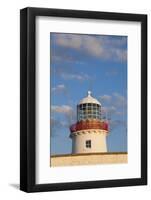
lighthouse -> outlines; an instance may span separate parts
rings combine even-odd
[[[101,103],[91,95],[91,91],[88,91],[88,93],[86,97],[81,100],[77,106],[77,122],[74,124],[70,126],[70,137],[72,140],[72,154],[77,154],[101,152],[107,152],[107,146],[106,139],[108,132],[108,122],[101,119]]]

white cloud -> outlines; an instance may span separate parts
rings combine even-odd
[[[51,118],[50,121],[50,123],[53,129],[54,128],[67,127],[69,127],[67,123],[64,121],[60,121],[53,118]]]
[[[83,46],[84,50],[85,50],[91,55],[98,57],[104,54],[104,50],[102,46],[102,43],[97,39],[95,38],[97,37],[89,36],[85,36],[83,40]]]
[[[51,106],[51,111],[53,112],[67,114],[71,113],[73,110],[71,106],[65,105],[58,106],[54,105]]]
[[[52,92],[54,92],[61,93],[66,91],[66,88],[64,84],[61,84],[57,85],[57,86],[52,88]]]
[[[109,106],[107,107],[102,107],[102,115],[107,118],[109,118],[114,114],[117,112],[117,108],[113,106]]]
[[[57,41],[56,39],[57,44],[61,45],[61,46],[73,48],[77,49],[81,47],[82,41],[82,39],[80,35],[72,34],[58,34],[56,35]]]
[[[112,51],[113,56],[116,56],[112,58],[115,58],[116,61],[116,59],[122,62],[127,60],[127,50],[115,48],[113,48]]]
[[[100,41],[103,42],[104,45],[111,45],[112,46],[122,48],[120,47],[126,46],[127,42],[127,37],[113,37],[101,36]]]
[[[108,69],[105,74],[106,75],[110,77],[113,76],[111,77],[116,76],[118,75],[118,70],[114,68],[110,69]]]
[[[125,48],[127,42],[127,38],[125,37],[118,37],[100,36],[73,34],[56,34],[56,43],[61,46],[64,47],[75,49],[82,52],[83,54],[83,52],[91,56],[98,57],[96,58],[103,59],[111,59],[115,61],[125,62],[127,59],[127,50],[123,48]]]
[[[64,117],[64,121],[66,121],[68,125],[70,125],[75,121],[76,117],[76,110],[72,110],[74,109],[70,106],[68,105],[63,105],[59,106],[55,105],[52,105],[51,108],[51,115],[54,119],[57,115],[55,114],[60,114]]]
[[[113,106],[117,108],[123,108],[127,106],[127,101],[126,97],[125,97],[120,94],[115,92],[116,93],[111,94],[113,95],[108,95],[106,94],[99,97],[100,101],[104,104],[110,104],[110,106]]]
[[[100,96],[100,100],[105,103],[107,102],[107,103],[111,102],[112,96],[110,95],[105,95],[107,94]]]
[[[114,120],[120,119],[121,120],[121,125],[125,119],[124,119],[127,112],[127,101],[126,97],[125,97],[118,93],[114,93],[111,95],[104,95],[100,96],[100,98],[102,105],[102,118],[105,118],[111,120],[114,124]],[[117,121],[116,122],[116,127],[119,124],[120,126],[120,123],[117,123]]]
[[[91,78],[86,74],[74,74],[67,72],[69,73],[60,73],[60,75],[63,79],[68,80],[74,80],[83,81],[88,80]]]
[[[51,118],[50,121],[50,127],[51,127],[53,131],[51,132],[51,136],[54,137],[59,136],[59,137],[63,134],[59,134],[62,132],[58,131],[59,130],[65,128],[69,130],[69,123],[68,125],[67,121],[58,120],[53,118]]]
[[[57,44],[61,46],[67,47],[75,49],[79,49],[84,50],[91,55],[99,57],[97,56],[99,56],[103,53],[103,49],[102,48],[101,43],[96,37],[87,35],[68,34],[57,34],[56,41]]]
[[[119,108],[119,107],[123,107],[124,108],[127,104],[127,99],[123,96],[118,93],[113,93],[114,101],[115,102],[113,102],[115,106]]]

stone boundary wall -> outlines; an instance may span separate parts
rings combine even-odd
[[[123,163],[127,163],[128,161],[128,156],[127,152],[115,152],[113,153],[95,153],[77,154],[71,154],[59,155],[55,155],[51,156],[50,161],[50,165],[51,167],[60,166],[66,166],[83,165],[87,165],[104,164],[110,164]]]

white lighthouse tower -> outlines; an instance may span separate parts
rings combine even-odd
[[[102,120],[101,117],[101,105],[99,101],[91,96],[91,92],[89,90],[88,93],[87,97],[83,98],[79,103],[77,106],[77,122],[70,127],[70,137],[72,140],[72,153],[75,154],[86,153],[103,152],[107,152],[106,135],[107,137],[108,129],[108,123]]]

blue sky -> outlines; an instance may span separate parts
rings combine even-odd
[[[107,137],[108,152],[115,152],[127,151],[127,36],[92,35],[60,33],[50,33],[50,59],[51,93],[51,135],[51,154],[66,154],[71,152],[72,143],[69,137],[69,127],[71,124],[76,122],[76,105],[83,97],[87,96],[87,91],[92,90],[92,96],[98,99],[102,105],[102,113],[103,117],[109,120],[110,131]]]

